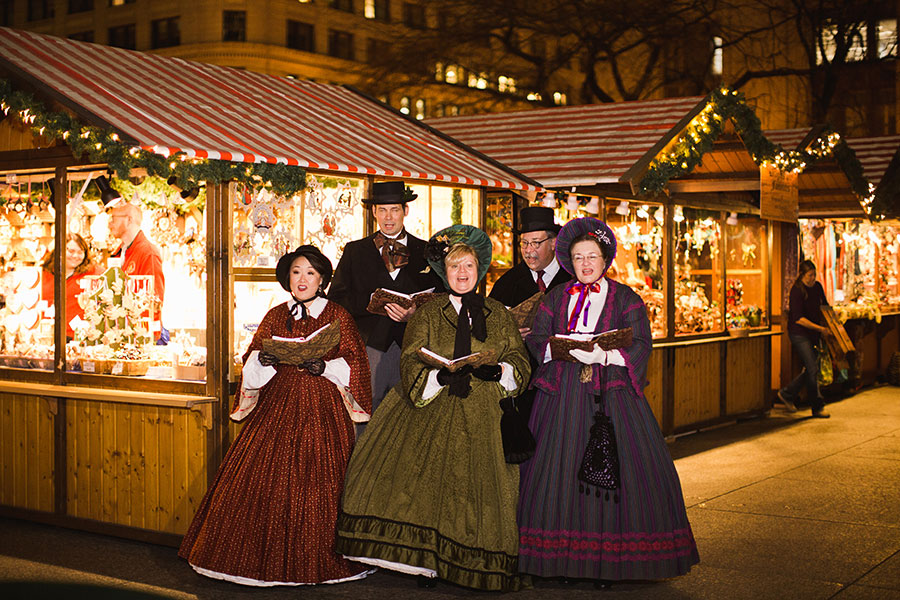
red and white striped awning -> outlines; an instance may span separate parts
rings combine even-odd
[[[141,147],[166,155],[181,151],[192,157],[248,162],[284,163],[324,171],[516,190],[540,190],[538,186],[444,138],[376,101],[341,86],[269,76],[251,72],[81,42],[7,28],[0,28],[0,69],[44,87],[51,97],[82,115],[91,114],[97,124],[108,124],[122,135],[136,140]]]
[[[900,149],[900,135],[859,138],[846,138],[846,142],[854,151],[863,168],[865,176],[873,186],[878,187],[893,159]]]
[[[703,97],[680,98],[565,107],[518,112],[428,119],[426,123],[548,187],[558,187],[615,183],[688,115],[704,101]]]

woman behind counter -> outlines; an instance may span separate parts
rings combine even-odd
[[[821,335],[831,336],[829,329],[823,325],[824,319],[820,306],[828,304],[822,285],[816,281],[816,266],[811,260],[804,260],[799,265],[798,276],[790,290],[789,303],[788,334],[791,345],[803,364],[803,369],[799,375],[785,387],[778,391],[777,396],[788,412],[797,412],[795,404],[801,390],[805,387],[807,391],[807,401],[811,406],[813,418],[829,418],[830,414],[824,410],[824,400],[819,392],[818,377],[819,373],[817,345]]]
[[[371,411],[370,377],[365,349],[351,316],[342,307],[324,298],[323,291],[332,276],[331,262],[316,248],[305,244],[280,259],[275,270],[278,281],[292,296],[290,301],[274,307],[264,316],[244,357],[239,408],[232,413],[233,419],[247,421],[228,451],[213,484],[204,497],[178,552],[197,572],[210,577],[253,586],[294,585],[343,582],[366,577],[366,567],[345,560],[333,551],[335,522],[347,464],[354,442],[354,427],[337,386],[345,387],[366,411]],[[319,359],[310,360],[299,366],[277,363],[277,358],[262,351],[263,340],[277,336],[285,338],[305,337],[333,321],[340,325],[340,343]]]
[[[515,590],[521,585],[517,573],[518,536],[515,515],[518,487],[518,466],[506,463],[500,431],[500,400],[520,393],[529,379],[530,365],[516,323],[502,304],[473,291],[491,264],[491,241],[483,231],[468,225],[456,225],[434,234],[425,250],[429,264],[452,291],[419,307],[407,326],[401,356],[401,382],[385,398],[362,436],[349,464],[335,548],[352,560],[420,576],[419,585],[430,588],[436,577],[464,586],[484,590]],[[418,355],[419,348],[427,348],[445,357],[462,357],[474,352],[495,351],[495,363],[453,373],[427,365]]]
[[[83,317],[84,312],[77,300],[77,296],[82,293],[80,283],[83,277],[96,274],[98,270],[92,262],[90,256],[90,249],[87,243],[79,234],[71,233],[67,235],[65,259],[64,257],[66,281],[65,297],[66,301],[66,337],[71,340],[75,335],[70,323],[74,317]],[[50,252],[44,261],[42,275],[42,297],[51,307],[54,302],[54,253]]]
[[[521,536],[519,570],[536,576],[594,580],[597,587],[606,587],[613,581],[632,579],[663,579],[686,573],[699,559],[685,509],[679,479],[663,437],[643,393],[651,347],[650,326],[643,301],[630,288],[603,276],[616,255],[616,240],[611,228],[596,218],[582,218],[568,222],[557,237],[557,260],[577,280],[551,290],[543,300],[526,343],[540,364],[532,383],[538,390],[528,423],[538,443],[534,457],[522,465],[518,517]],[[633,339],[629,346],[605,352],[595,343],[591,351],[569,350],[574,360],[550,360],[549,337],[574,332],[598,333],[632,327]],[[615,445],[600,443],[611,453],[610,462],[602,465],[588,461],[589,473],[607,476],[616,470],[619,478],[615,485],[579,476],[597,410],[611,419]]]

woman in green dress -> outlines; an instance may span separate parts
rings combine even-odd
[[[407,326],[401,357],[401,381],[385,398],[355,448],[349,464],[337,529],[336,551],[355,561],[420,576],[419,584],[429,588],[437,578],[475,589],[509,591],[521,587],[517,572],[518,540],[516,509],[518,494],[518,466],[506,463],[500,431],[501,400],[522,393],[531,373],[526,351],[514,319],[501,304],[474,291],[491,262],[491,241],[482,230],[468,225],[456,225],[434,234],[425,252],[429,263],[451,291],[420,306]],[[448,359],[480,352],[493,358],[480,366],[451,371],[427,364],[418,350],[425,348]]]

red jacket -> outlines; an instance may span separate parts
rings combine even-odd
[[[159,251],[147,238],[143,232],[139,231],[135,238],[125,251],[122,269],[128,275],[152,275],[154,279],[154,291],[161,304],[164,299],[165,285],[165,278],[163,273],[161,256]]]

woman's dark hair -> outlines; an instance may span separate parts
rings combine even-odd
[[[74,268],[73,275],[87,272],[90,268],[91,264],[90,247],[83,237],[76,233],[68,233],[66,244],[70,241],[75,241],[84,253],[81,262]],[[54,251],[49,251],[42,265],[43,269],[54,274]]]
[[[307,259],[312,267],[322,278],[320,289],[322,292],[328,285],[332,277],[333,269],[331,262],[319,249],[312,245],[302,245],[292,252],[286,254],[280,258],[276,266],[276,278],[281,285],[285,290],[290,292],[289,277],[290,267],[295,259],[302,256]]]
[[[798,267],[798,275],[793,284],[793,286],[799,286],[805,300],[808,293],[805,285],[801,283],[802,278],[810,271],[816,271],[816,266],[814,262],[810,260],[802,260]]]
[[[601,252],[606,266],[610,266],[610,260],[609,258],[610,248],[606,246],[591,232],[579,235],[572,240],[569,247],[570,259],[571,261],[571,253],[576,244],[583,241],[590,241],[597,245]]]

